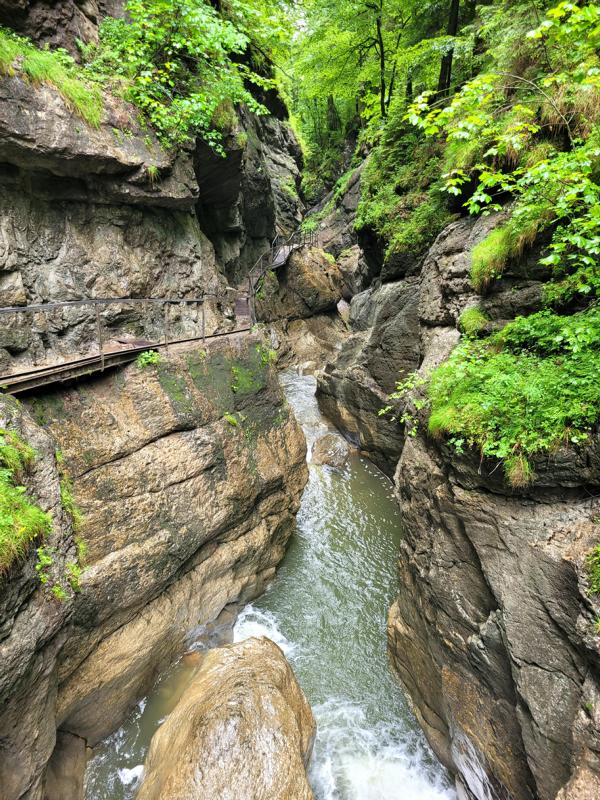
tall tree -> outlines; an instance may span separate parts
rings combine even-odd
[[[454,45],[451,45],[445,54],[442,56],[438,84],[438,96],[447,96],[450,90],[452,74],[452,66],[454,54]],[[450,4],[447,31],[448,36],[454,37],[458,34],[459,14],[460,0],[450,0]]]

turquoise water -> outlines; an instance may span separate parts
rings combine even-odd
[[[371,463],[355,455],[344,470],[312,465],[297,521],[297,529],[276,578],[266,594],[241,612],[233,633],[237,641],[256,635],[267,635],[283,648],[313,709],[318,729],[309,776],[318,800],[456,800],[442,766],[434,759],[389,669],[386,650],[386,613],[398,589],[395,565],[401,533],[401,521],[390,483]],[[150,695],[134,711],[125,725],[98,748],[88,770],[87,800],[134,800],[151,736],[173,706],[196,667],[193,662],[184,660],[167,672]],[[315,379],[288,373],[282,377],[289,401],[305,432],[309,448],[319,436],[333,430],[320,415],[314,395]]]
[[[455,797],[445,774],[431,754],[398,686],[389,669],[386,648],[386,613],[399,586],[395,567],[401,534],[401,520],[389,480],[366,460],[355,455],[341,472],[325,466],[312,466],[297,521],[297,530],[276,579],[266,594],[242,612],[235,628],[235,640],[262,634],[274,639],[286,653],[316,716],[318,729],[310,776],[317,800],[448,800]],[[288,373],[283,376],[287,396],[305,432],[309,448],[317,437],[331,430],[320,414],[314,395],[315,379]]]

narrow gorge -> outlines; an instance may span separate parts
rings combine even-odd
[[[138,0],[103,2],[0,0],[0,621],[0,800],[595,800],[600,797],[600,130],[600,6],[591,2],[415,0]]]

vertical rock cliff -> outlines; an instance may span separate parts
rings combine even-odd
[[[158,674],[182,651],[189,630],[214,619],[227,604],[244,602],[262,592],[284,553],[306,478],[304,438],[281,395],[275,374],[256,339],[247,339],[233,347],[223,344],[206,352],[197,348],[174,350],[158,366],[136,366],[73,388],[38,395],[27,403],[29,411],[3,400],[3,426],[20,430],[37,450],[29,492],[53,517],[53,532],[44,546],[52,561],[53,580],[40,585],[35,551],[2,578],[3,622],[0,649],[2,756],[0,763],[0,785],[6,798],[65,797],[47,794],[46,776],[63,770],[64,737],[70,737],[82,753],[117,727],[134,702],[150,689]],[[84,520],[78,535],[87,543],[87,565],[74,591],[63,564],[75,551],[70,525],[60,502],[59,468],[69,474]],[[63,586],[66,596],[58,600],[50,590],[53,581]],[[47,768],[58,738],[57,752]]]
[[[87,750],[119,725],[127,711],[154,683],[160,671],[183,651],[189,631],[216,618],[225,605],[243,603],[263,591],[284,553],[307,474],[304,438],[288,409],[275,377],[270,351],[251,334],[201,348],[170,347],[157,364],[139,365],[26,398],[22,404],[0,397],[0,429],[17,432],[36,452],[24,481],[28,497],[52,517],[51,534],[31,543],[27,556],[0,575],[0,796],[5,800],[80,797]],[[18,74],[0,76],[0,306],[18,307],[97,298],[120,298],[125,301],[101,308],[99,320],[89,305],[0,316],[0,374],[97,352],[98,324],[107,339],[162,338],[165,324],[159,305],[126,303],[125,298],[204,298],[206,333],[233,329],[236,290],[277,232],[295,228],[302,206],[296,191],[300,154],[281,103],[272,102],[274,114],[260,119],[241,109],[237,125],[225,142],[226,157],[215,159],[199,144],[167,153],[126,102],[105,95],[101,124],[95,129],[75,115],[52,85],[30,83]],[[104,4],[14,3],[0,2],[0,21],[40,41],[73,48],[74,38],[94,40],[98,19],[109,10]],[[200,335],[200,314],[183,305],[171,317],[172,330],[186,336]],[[83,517],[79,530],[74,531],[73,497]]]
[[[600,642],[595,627],[600,605],[588,593],[584,556],[598,540],[599,484],[598,438],[582,449],[562,449],[535,462],[536,481],[524,491],[508,488],[498,463],[458,454],[428,436],[425,413],[412,406],[398,412],[396,419],[378,414],[397,381],[414,371],[426,378],[433,367],[446,359],[459,340],[460,313],[477,300],[493,327],[540,308],[544,274],[537,266],[536,248],[514,261],[484,298],[475,295],[469,280],[470,251],[504,216],[500,214],[474,221],[465,218],[446,227],[426,256],[389,277],[377,271],[377,248],[367,232],[352,232],[353,183],[320,223],[320,237],[341,265],[354,249],[355,274],[363,275],[353,288],[348,317],[349,335],[318,376],[319,403],[334,422],[394,479],[406,533],[399,557],[400,591],[389,616],[389,648],[392,661],[434,751],[456,777],[460,796],[482,800],[592,798],[600,793]],[[405,413],[411,422],[409,436],[402,421]]]

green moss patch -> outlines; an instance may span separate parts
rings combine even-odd
[[[12,431],[0,430],[0,572],[4,572],[16,561],[24,557],[28,552],[31,542],[48,534],[51,529],[51,516],[44,512],[28,497],[26,488],[19,484],[35,457],[35,452]]]
[[[459,327],[462,332],[470,336],[473,336],[478,334],[485,329],[489,321],[488,317],[481,309],[476,306],[466,308],[461,314],[459,320]]]

